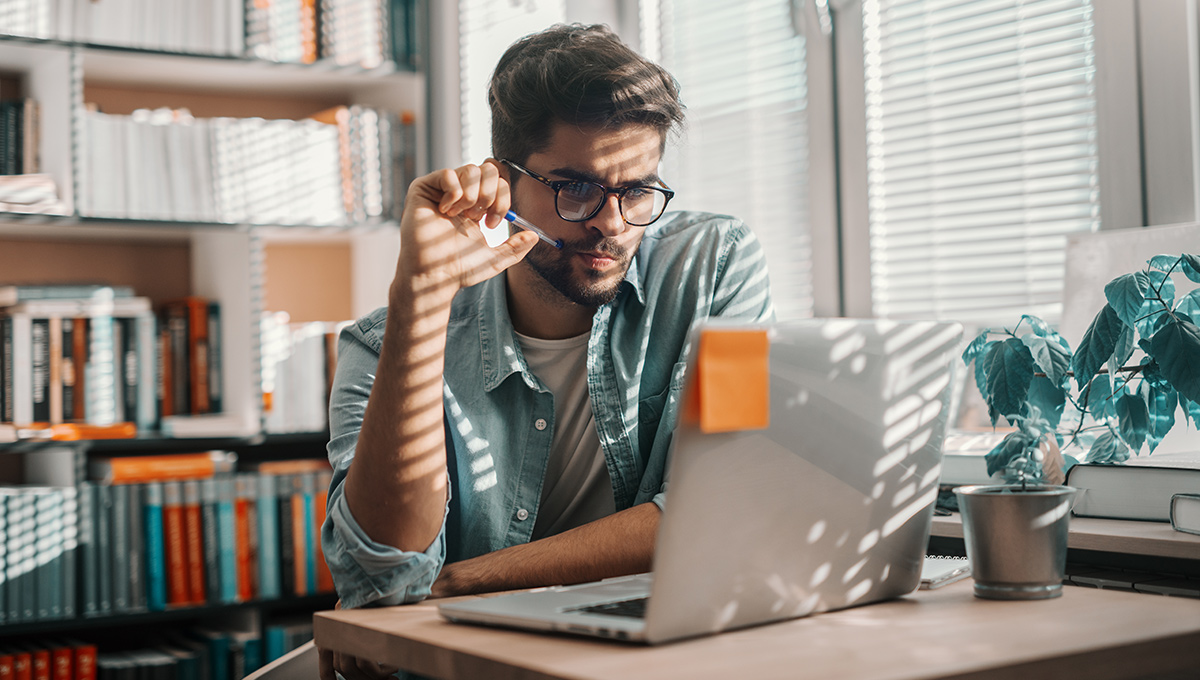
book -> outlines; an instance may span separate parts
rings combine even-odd
[[[79,592],[80,597],[79,610],[85,618],[99,614],[98,603],[99,594],[98,575],[98,559],[96,545],[95,506],[95,484],[83,480],[77,486],[79,519],[78,530],[78,539],[79,543],[78,556],[80,585]]]
[[[325,560],[321,538],[322,527],[327,515],[328,490],[332,480],[332,471],[324,471],[317,474],[315,483],[314,504],[315,514],[313,532],[313,541],[315,553],[316,583],[316,591],[321,593],[334,592],[335,588],[330,568]]]
[[[296,591],[297,585],[296,575],[297,572],[293,514],[293,475],[280,475],[275,477],[277,497],[277,506],[280,584],[281,594],[293,595]]]
[[[111,539],[112,487],[108,484],[99,484],[94,486],[95,505],[93,515],[96,528],[97,573],[98,593],[98,612],[101,616],[112,612],[112,543]]]
[[[988,476],[986,462],[984,457],[1010,433],[1006,431],[995,432],[952,431],[946,434],[943,445],[943,459],[939,484],[946,486],[955,486],[975,484],[991,484],[1004,483],[1000,475]]]
[[[130,545],[129,526],[129,486],[123,484],[111,486],[111,525],[112,529],[111,572],[113,579],[112,606],[115,613],[131,611],[130,593],[131,585],[131,572],[129,560]]]
[[[236,492],[233,476],[224,476],[216,479],[217,500],[216,504],[218,551],[218,558],[221,575],[221,592],[220,603],[234,603],[238,601],[236,542],[236,523],[234,505]]]
[[[924,559],[919,589],[935,589],[955,582],[971,575],[970,565],[967,557],[941,556],[926,555]]]
[[[255,569],[258,562],[256,506],[257,489],[256,476],[248,472],[235,476],[236,493],[235,508],[236,538],[235,542],[237,570],[238,598],[242,602],[253,600],[258,590],[256,586],[257,576]]]
[[[1171,499],[1170,518],[1172,528],[1178,531],[1200,535],[1200,494],[1183,494],[1174,494]]]
[[[188,589],[191,603],[202,604],[206,602],[204,549],[201,500],[199,480],[194,479],[182,481],[186,557]]]
[[[62,548],[61,563],[61,592],[62,618],[71,619],[75,618],[79,610],[79,589],[78,579],[80,560],[79,519],[80,510],[78,486],[64,486],[59,489],[62,503],[62,518],[61,541]]]
[[[257,488],[258,542],[259,550],[258,573],[259,596],[263,599],[279,598],[281,594],[280,569],[280,546],[276,476],[269,474],[257,474],[256,479]]]
[[[177,381],[175,395],[177,403],[187,403],[189,407],[185,412],[200,414],[211,412],[209,380],[209,350],[210,346],[208,325],[210,300],[201,297],[191,296],[186,298],[168,301],[165,305],[165,313],[173,344],[174,368],[177,376],[187,374],[186,389],[181,381]]]
[[[216,474],[232,472],[236,465],[237,457],[235,453],[217,450],[206,452],[136,456],[112,456],[94,457],[89,461],[88,470],[91,479],[108,484],[121,484],[143,482],[207,478]]]
[[[163,484],[163,513],[167,584],[167,606],[187,605],[190,601],[186,562],[182,490],[180,482],[170,481]]]
[[[128,559],[129,577],[129,611],[140,612],[148,610],[148,595],[146,577],[147,573],[146,556],[146,540],[144,506],[145,485],[132,484],[125,485],[128,490],[128,517],[129,554]]]
[[[150,482],[143,487],[143,525],[145,536],[145,547],[147,607],[150,611],[162,611],[166,609],[167,599],[166,564],[163,509],[164,497],[162,482]]]
[[[1200,494],[1200,451],[1139,456],[1128,459],[1124,464],[1076,464],[1067,473],[1066,485],[1080,489],[1072,511],[1075,516],[1170,522],[1171,499],[1176,493]]]
[[[217,507],[217,484],[215,479],[199,480],[203,535],[206,585],[206,602],[221,602],[221,576],[219,550]]]

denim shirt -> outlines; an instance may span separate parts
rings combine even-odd
[[[440,533],[425,552],[407,552],[372,541],[355,521],[344,495],[344,481],[354,453],[382,344],[387,309],[370,313],[342,331],[330,407],[331,440],[327,448],[334,470],[321,542],[344,608],[411,603],[427,597],[442,565],[529,541],[535,522],[555,425],[552,393],[526,367],[506,306],[506,276],[498,276],[457,293],[451,307],[443,381],[449,499]],[[765,320],[774,316],[761,244],[744,224],[732,218],[701,213],[671,213],[648,228],[615,299],[595,312],[588,346],[587,383],[598,434],[618,511],[649,501],[663,507],[668,451],[678,412],[690,327],[708,316]]]

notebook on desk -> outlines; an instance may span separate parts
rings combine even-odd
[[[950,374],[961,329],[957,324],[839,319],[766,325],[708,322],[693,332],[680,420],[673,440],[666,507],[660,522],[652,573],[439,605],[440,614],[452,621],[591,635],[655,644],[889,599],[914,591],[920,580],[938,482],[951,383]]]

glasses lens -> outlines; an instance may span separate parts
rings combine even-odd
[[[626,191],[621,201],[622,215],[627,223],[634,226],[646,226],[659,218],[665,209],[667,201],[666,194],[651,187],[632,187]]]
[[[571,221],[583,221],[592,215],[604,199],[605,195],[603,188],[597,185],[585,182],[572,182],[561,187],[558,192],[556,200],[557,211],[564,220]]]

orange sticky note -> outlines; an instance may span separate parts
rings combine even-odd
[[[710,329],[703,330],[700,338],[693,408],[697,407],[700,430],[706,434],[767,428],[769,421],[769,341],[766,330]]]

